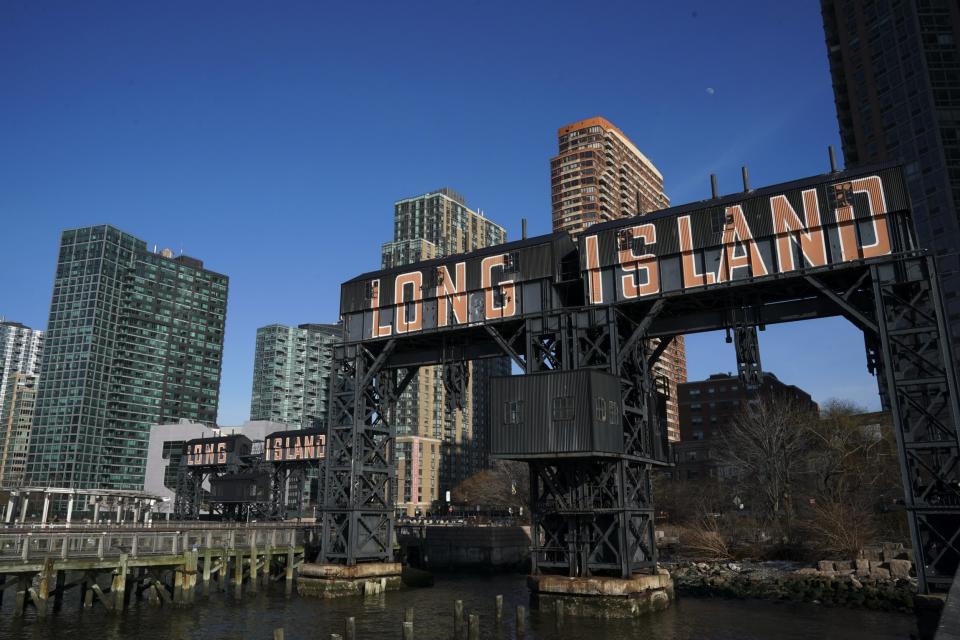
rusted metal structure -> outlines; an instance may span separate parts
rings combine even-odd
[[[922,591],[948,587],[960,559],[960,454],[956,373],[932,260],[916,245],[902,172],[893,166],[828,174],[593,226],[580,236],[577,247],[565,234],[537,237],[461,255],[365,274],[345,283],[340,294],[345,343],[337,349],[328,429],[322,543],[318,562],[350,564],[390,560],[393,523],[392,406],[420,366],[442,364],[452,382],[467,360],[507,355],[525,375],[595,368],[619,379],[623,450],[610,455],[557,453],[545,445],[537,457],[524,456],[531,470],[534,572],[560,572],[571,576],[622,575],[656,564],[651,487],[652,468],[667,463],[666,446],[651,367],[674,336],[712,330],[731,331],[743,383],[754,384],[762,376],[756,330],[763,325],[842,315],[864,331],[869,366],[877,373],[883,401],[892,413],[901,459],[905,500]],[[501,420],[510,412],[495,406],[490,415]]]
[[[228,520],[281,520],[286,518],[288,506],[293,502],[299,514],[302,510],[306,471],[319,466],[325,454],[325,436],[321,428],[272,432],[258,446],[245,436],[236,434],[211,438],[200,438],[186,442],[178,474],[178,483],[175,497],[174,516],[179,520],[199,519],[202,505],[206,504],[210,512]],[[205,483],[209,483],[209,492],[204,490]]]

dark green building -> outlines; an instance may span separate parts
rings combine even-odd
[[[228,284],[226,276],[204,269],[202,261],[165,250],[150,252],[145,241],[105,225],[63,231],[48,322],[47,347],[44,351],[26,471],[29,485],[139,490],[143,485],[149,428],[154,424],[175,422],[182,419],[215,425],[220,381]]]

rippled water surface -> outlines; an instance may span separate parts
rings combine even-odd
[[[514,612],[517,605],[529,606],[525,577],[516,575],[486,576],[440,575],[433,588],[401,590],[370,598],[320,600],[285,596],[282,584],[244,595],[240,601],[219,591],[189,608],[155,608],[142,601],[121,615],[112,615],[97,604],[93,609],[80,610],[77,590],[67,593],[63,608],[44,621],[35,620],[32,608],[22,622],[11,620],[12,590],[7,591],[0,621],[0,639],[71,640],[169,640],[196,638],[208,640],[250,638],[271,639],[274,628],[284,627],[286,640],[327,640],[330,633],[343,633],[345,617],[355,616],[358,638],[400,638],[404,608],[414,607],[416,640],[448,639],[452,636],[454,600],[462,599],[467,612],[480,614],[483,639],[514,638]],[[609,621],[583,620],[567,617],[559,631],[552,615],[529,612],[527,639],[533,640],[559,638],[597,640],[601,639],[654,638],[661,640],[693,640],[825,638],[852,639],[909,638],[917,629],[912,615],[763,602],[683,598],[667,611],[633,621]],[[494,620],[494,602],[496,594],[504,594],[504,622],[499,629]]]

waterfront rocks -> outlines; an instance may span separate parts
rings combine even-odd
[[[917,586],[916,579],[901,574],[910,569],[899,563],[894,570],[900,575],[893,576],[888,562],[864,565],[856,562],[838,561],[821,561],[814,567],[799,567],[773,563],[745,564],[740,571],[732,571],[724,564],[691,563],[679,564],[672,569],[676,590],[681,595],[709,597],[750,598],[814,603],[831,606],[908,611],[912,609]]]

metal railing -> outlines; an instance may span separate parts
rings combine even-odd
[[[231,527],[202,527],[173,531],[124,531],[116,530],[82,531],[64,530],[10,533],[0,534],[0,563],[35,562],[48,558],[69,559],[101,559],[118,558],[125,553],[130,558],[150,556],[178,555],[186,551],[201,551],[205,549],[259,549],[284,547],[289,548],[304,546],[309,532],[301,526],[239,526]]]

